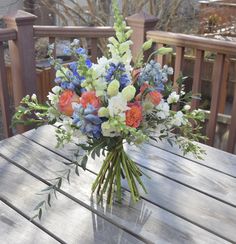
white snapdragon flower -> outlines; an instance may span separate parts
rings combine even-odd
[[[126,111],[130,108],[127,106],[127,102],[123,95],[120,93],[118,93],[118,95],[111,97],[109,100],[108,110],[111,117],[113,117],[117,115],[122,116],[124,115],[125,111]]]
[[[157,116],[158,118],[162,119],[166,119],[169,115],[170,111],[170,107],[168,103],[166,102],[163,101],[165,100],[161,100],[160,104],[156,106],[157,111],[158,109]]]
[[[110,62],[111,61],[106,58],[106,57],[102,57],[98,59],[97,60],[97,64],[93,64],[92,67],[97,77],[102,76],[106,74],[106,68],[109,64]]]
[[[184,117],[184,114],[180,111],[178,111],[174,116],[173,121],[172,119],[172,124],[175,126],[179,126],[184,125],[188,122],[187,121]]]
[[[175,91],[171,93],[167,99],[167,101],[169,104],[176,103],[177,103],[180,97],[180,95],[178,95]]]

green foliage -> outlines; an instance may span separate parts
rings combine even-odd
[[[17,124],[28,125],[34,125],[37,127],[42,125],[48,122],[48,116],[47,118],[48,112],[48,108],[50,108],[46,105],[39,104],[37,97],[33,94],[31,98],[28,94],[27,96],[23,98],[21,102],[19,107],[16,108],[16,112],[13,117],[12,121],[12,125],[14,128]]]

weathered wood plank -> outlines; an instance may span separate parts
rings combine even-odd
[[[157,173],[164,175],[185,185],[189,187],[197,190],[229,204],[236,207],[236,179],[220,173],[216,171],[202,165],[191,162],[184,158],[168,152],[158,148],[152,149],[154,147],[146,144],[141,147],[137,148],[133,147],[126,147],[130,154],[132,158],[139,162],[141,166],[147,167]],[[61,152],[61,148],[56,152],[60,154],[69,157],[70,150],[66,155],[66,151]],[[27,131],[26,135],[30,135],[32,133]],[[52,144],[51,150],[55,150]],[[147,155],[144,158],[143,155]],[[47,138],[44,140],[47,141]]]
[[[104,214],[111,220],[122,225],[131,232],[135,232],[140,235],[153,242],[162,243],[168,242],[169,243],[212,243],[220,241],[223,241],[212,234],[166,211],[145,200],[141,200],[138,204],[130,206],[130,196],[128,192],[124,190],[123,195],[123,205],[121,206],[115,204],[112,209],[112,211],[107,210]],[[18,136],[14,138],[16,140],[6,141],[2,146],[0,152],[7,156],[11,156],[11,150],[15,148],[15,143],[19,145],[18,149],[19,153],[17,157],[12,155],[12,159],[16,160],[23,166],[35,173],[40,177],[47,178],[53,178],[53,171],[60,170],[62,165],[59,163],[66,160],[35,144]],[[91,183],[95,180],[95,175],[87,171],[81,173],[80,177],[73,178],[73,179],[70,185],[63,185],[63,190],[89,206],[93,207],[100,213],[105,212],[101,205],[96,205],[95,201],[91,206],[90,195],[90,191]],[[30,152],[33,158],[27,158]],[[89,164],[93,164],[92,160]],[[17,160],[19,157],[22,160]]]
[[[0,200],[0,243],[10,244],[12,243],[17,244],[21,244],[42,243],[49,244],[60,243],[43,231],[27,220],[22,216],[16,212],[11,208],[2,202]]]
[[[183,156],[183,154],[179,148],[175,144],[173,147],[169,145],[166,141],[160,141],[156,142],[152,141],[149,143],[154,146],[162,149],[167,151],[172,154],[175,154],[181,157],[183,157],[187,159],[215,170],[226,174],[230,176],[235,178],[236,176],[236,155],[220,150],[204,144],[199,143],[195,142],[200,146],[206,151],[206,155],[203,156],[205,160],[196,159],[193,155],[189,154]]]
[[[153,149],[153,146],[147,144],[140,147],[127,147],[127,149],[134,160],[140,163],[141,165],[158,173],[166,176],[189,187],[206,194],[211,196],[217,199],[236,207],[236,179],[218,172],[210,169],[201,165],[190,162],[186,159],[175,155],[158,148]]]
[[[144,243],[96,214],[67,197],[59,193],[58,194],[58,201],[53,201],[53,208],[48,211],[46,217],[39,223],[45,228],[60,238],[66,243],[102,243]],[[7,199],[10,203],[14,205],[24,213],[33,216],[32,210],[38,203],[41,197],[34,194],[47,187],[47,185],[0,157],[0,190],[2,198]],[[26,160],[29,168],[30,164],[39,163],[31,160],[31,157],[28,153],[28,158],[24,158],[22,154],[18,155],[18,160]],[[47,170],[47,164],[42,168],[42,172]],[[43,165],[43,160],[40,164]]]
[[[175,182],[160,175],[154,173],[148,170],[144,170],[147,174],[151,176],[151,180],[144,177],[143,179],[148,190],[149,194],[142,196],[147,200],[160,206],[175,214],[192,222],[208,230],[230,239],[236,241],[236,237],[232,228],[236,228],[236,220],[232,216],[236,215],[236,209],[230,206],[198,192]],[[44,145],[50,147],[53,151],[53,137],[51,133],[51,136],[47,127],[46,131],[49,136],[44,142],[41,140]],[[96,173],[99,168],[99,163],[97,160],[95,164],[89,163],[88,168]],[[69,146],[69,147],[60,150],[59,153],[64,154],[69,157],[72,154],[65,149],[73,148]],[[32,137],[36,140],[40,140],[42,136],[37,137],[35,133]],[[39,134],[39,136],[43,134],[42,129]],[[142,159],[146,157],[144,153]],[[219,224],[222,228],[218,229]]]

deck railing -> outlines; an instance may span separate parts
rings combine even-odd
[[[114,29],[111,27],[68,27],[42,26],[36,26],[34,23],[36,16],[30,14],[19,10],[16,15],[4,18],[8,28],[0,31],[0,48],[1,88],[1,102],[2,110],[4,114],[3,119],[5,131],[5,136],[10,136],[12,133],[9,127],[10,118],[7,112],[8,108],[8,103],[6,79],[3,55],[2,41],[9,41],[9,46],[11,61],[13,85],[13,92],[16,107],[24,95],[28,94],[37,93],[35,65],[34,42],[34,37],[48,37],[50,43],[55,42],[56,38],[87,38],[91,39],[91,53],[92,61],[96,61],[98,54],[98,48],[97,44],[98,38],[106,38],[114,35]],[[211,109],[207,130],[207,134],[210,138],[208,143],[213,146],[217,116],[218,112],[224,110],[218,100],[225,101],[226,97],[226,89],[230,55],[236,55],[236,44],[230,42],[214,40],[201,37],[158,31],[153,31],[157,22],[156,18],[148,16],[144,14],[137,14],[126,19],[129,25],[134,31],[131,38],[134,43],[132,47],[133,56],[136,56],[142,44],[145,39],[152,38],[159,48],[166,45],[175,47],[175,68],[174,81],[175,83],[183,68],[185,49],[190,48],[195,49],[195,60],[192,91],[195,93],[201,92],[201,75],[203,67],[204,55],[207,50],[216,53],[216,57],[212,74],[212,90]],[[231,122],[228,150],[232,152],[236,141],[236,100],[234,99]],[[165,63],[165,57],[161,56],[156,57],[161,64]],[[195,109],[199,105],[197,101],[193,101],[192,105]],[[234,96],[236,99],[236,91]]]
[[[176,54],[174,68],[175,72],[174,77],[174,83],[175,83],[183,69],[184,59],[184,53],[186,48],[194,49],[195,55],[195,60],[192,89],[193,94],[201,93],[201,85],[202,81],[201,74],[202,74],[204,57],[205,52],[212,52],[216,54],[213,68],[211,85],[212,83],[210,114],[206,133],[209,139],[208,144],[212,146],[214,143],[215,132],[216,132],[217,117],[220,107],[220,101],[224,101],[221,106],[225,104],[227,92],[227,81],[229,69],[229,57],[233,55],[236,56],[236,43],[232,42],[216,40],[207,38],[189,35],[157,31],[149,31],[146,38],[150,38],[156,42],[158,47],[166,45],[175,47]],[[232,109],[231,124],[229,132],[229,136],[227,150],[233,153],[236,139],[236,85],[235,87],[235,91],[233,107]],[[192,108],[197,108],[199,105],[197,100],[192,100]],[[162,56],[157,57],[160,63],[164,63],[164,57]]]
[[[10,125],[11,120],[10,107],[9,109],[10,104],[9,93],[8,85],[6,81],[7,79],[7,75],[5,66],[4,55],[4,46],[3,42],[6,41],[12,40],[16,40],[17,35],[16,30],[8,28],[6,29],[0,29],[0,94],[1,112],[2,116],[3,132],[6,137],[12,136],[12,131],[9,125]]]
[[[91,39],[91,44],[90,48],[91,54],[91,61],[96,62],[98,55],[98,39],[101,38],[107,38],[113,36],[115,32],[113,28],[111,27],[86,27],[80,26],[68,27],[46,26],[35,26],[33,27],[34,31],[34,36],[39,38],[42,37],[49,37],[49,42],[51,43],[55,43],[57,37],[58,38],[87,38]]]

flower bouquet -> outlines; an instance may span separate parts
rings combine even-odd
[[[75,140],[79,151],[84,153],[76,153],[77,160],[67,167],[75,167],[76,173],[81,165],[85,170],[89,155],[94,159],[103,155],[105,158],[95,181],[92,186],[92,192],[97,194],[100,200],[105,193],[108,204],[112,204],[114,196],[121,203],[122,178],[127,181],[133,202],[140,200],[140,188],[146,192],[142,179],[144,174],[138,165],[132,160],[124,149],[125,143],[138,145],[149,140],[161,140],[165,139],[171,144],[176,144],[182,149],[183,153],[193,153],[197,157],[201,157],[202,151],[194,142],[204,138],[199,132],[201,127],[197,124],[205,119],[201,111],[192,111],[190,107],[191,93],[184,93],[184,78],[180,77],[177,82],[179,86],[178,90],[174,90],[170,77],[174,70],[166,65],[162,66],[151,58],[156,54],[161,55],[171,52],[171,48],[162,48],[152,53],[148,60],[144,63],[144,52],[152,47],[152,39],[145,42],[141,48],[140,52],[133,64],[131,65],[132,57],[130,47],[133,43],[129,40],[132,30],[128,29],[124,20],[118,9],[116,2],[114,0],[113,5],[115,20],[114,26],[116,33],[114,37],[110,37],[108,46],[109,56],[98,58],[96,64],[90,61],[87,51],[80,46],[79,40],[75,40],[64,51],[76,59],[67,66],[62,65],[59,60],[53,58],[53,46],[48,47],[51,63],[56,68],[56,76],[55,81],[56,85],[48,95],[48,101],[46,105],[39,104],[36,96],[26,96],[22,101],[14,117],[16,123],[30,124],[34,123],[38,126],[48,123],[57,125],[56,134],[58,147]],[[61,178],[59,177],[55,187],[48,188],[49,192],[48,198],[51,198],[51,191],[61,187]],[[41,217],[43,201],[35,208],[40,211],[37,216]],[[178,103],[178,110],[171,110],[171,106]]]

